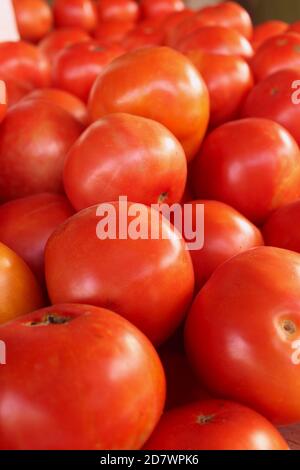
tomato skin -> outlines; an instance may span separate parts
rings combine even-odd
[[[157,25],[153,26],[146,23],[145,26],[143,21],[128,33],[122,42],[122,46],[128,51],[133,51],[144,47],[153,46],[158,46],[163,44],[164,40],[164,32],[163,28],[157,28]]]
[[[44,281],[44,251],[46,243],[50,236],[60,224],[73,215],[74,211],[68,201],[64,196],[48,193],[43,193],[24,198],[20,198],[9,202],[0,206],[0,241],[13,250],[25,261],[40,281]]]
[[[82,132],[82,125],[64,110],[45,101],[25,100],[10,109],[0,127],[0,163],[1,167],[0,188],[0,197],[2,201],[7,201],[12,199],[42,192],[50,192],[59,193],[63,191],[62,172],[65,156],[70,147]]]
[[[139,17],[139,6],[135,0],[97,0],[97,6],[98,18],[99,22],[113,21],[122,22],[136,22]]]
[[[48,58],[52,62],[54,61],[58,53],[65,48],[74,44],[89,41],[92,39],[83,29],[77,28],[61,28],[63,29],[58,29],[51,32],[39,43],[39,48]]]
[[[186,8],[184,10],[176,12],[174,12],[168,15],[164,18],[163,29],[164,27],[164,44],[168,46],[172,47],[173,42],[173,38],[174,30],[175,32],[177,26],[185,20],[195,15],[195,12]]]
[[[88,115],[86,105],[77,97],[65,91],[60,89],[50,88],[45,88],[43,89],[37,89],[30,93],[24,98],[27,100],[43,100],[57,105],[67,112],[84,126],[87,126],[88,122]]]
[[[263,44],[258,50],[252,59],[250,64],[256,80],[258,82],[264,79],[274,73],[287,68],[296,68],[300,66],[300,35],[295,33],[285,33],[271,38],[265,42]]]
[[[44,299],[40,288],[33,274],[25,262],[13,251],[7,246],[0,242],[0,278],[1,292],[0,315],[0,325],[17,317],[28,313],[35,309],[40,308],[44,305]]]
[[[272,37],[279,35],[286,32],[289,26],[288,23],[278,20],[271,20],[260,24],[254,27],[253,34],[251,41],[252,46],[255,51],[259,49],[259,48],[264,42]]]
[[[0,123],[4,118],[6,114],[7,110],[7,90],[6,85],[4,81],[0,80]]]
[[[31,313],[1,327],[1,337],[6,342],[9,353],[9,360],[1,372],[0,383],[1,423],[0,448],[10,450],[114,450],[135,450],[140,448],[153,430],[162,412],[165,396],[165,380],[163,370],[156,352],[148,340],[131,324],[111,311],[87,305],[58,305]],[[41,322],[42,326],[33,326],[32,322]],[[66,323],[55,323],[59,318]]]
[[[45,0],[13,0],[13,4],[16,16],[18,28],[22,39],[29,41],[36,42],[42,38],[52,29],[53,23],[53,16],[51,8]]]
[[[187,166],[185,154],[180,144],[166,128],[157,122],[137,116],[119,113],[110,115],[99,120],[89,127],[81,137],[72,147],[65,161],[64,174],[64,184],[65,190],[73,206],[78,210],[103,202],[118,200],[119,196],[126,195],[129,200],[148,205],[159,203],[163,198],[163,203],[172,204],[181,200],[185,187],[187,175]]]
[[[209,115],[209,98],[206,85],[191,62],[181,54],[171,49],[164,47],[143,48],[137,51],[125,54],[113,61],[96,81],[92,89],[88,107],[91,120],[95,121],[107,114],[115,112],[124,112],[137,115],[155,120],[166,126],[178,139],[183,146],[188,160],[192,158],[200,146],[208,125]],[[158,71],[153,77],[153,69]]]
[[[54,0],[53,5],[53,12],[54,16],[55,24],[57,28],[73,27],[77,27],[89,32],[93,31],[97,25],[97,12],[95,3],[91,0]]]
[[[36,46],[22,41],[17,42],[4,42],[0,43],[0,76],[2,80],[7,78],[17,80],[26,84],[29,83],[34,87],[40,88],[48,86],[50,82],[50,65],[47,59]]]
[[[182,240],[174,238],[174,234],[165,219],[161,217],[154,223],[155,227],[159,226],[165,235],[166,239],[114,239],[98,240],[96,233],[97,225],[101,219],[96,216],[97,205],[82,211],[67,221],[49,239],[45,253],[46,278],[49,295],[53,303],[70,302],[85,303],[112,308],[137,326],[156,344],[162,343],[173,333],[183,318],[193,296],[194,276],[191,259]],[[142,216],[143,222],[149,222],[149,218],[155,214],[154,210],[138,204],[139,208],[147,214]],[[118,218],[121,210],[118,202],[112,204]],[[126,219],[130,222],[130,217]]]
[[[7,93],[7,103],[9,108],[17,103],[33,90],[33,88],[32,84],[18,81],[13,79],[7,78],[6,77],[5,81]]]
[[[140,5],[141,13],[144,18],[154,18],[167,15],[171,13],[182,11],[186,8],[182,0],[141,0]]]
[[[110,45],[114,43],[122,43],[123,48],[123,44],[122,42],[125,37],[135,26],[134,22],[106,21],[106,22],[100,23],[96,29],[93,34],[94,38],[101,44],[104,46],[106,45]]]
[[[198,52],[194,51],[187,55],[200,73],[206,84],[209,92],[210,100],[210,127],[213,128],[238,117],[243,103],[253,86],[253,77],[250,68],[246,61],[241,58],[234,56],[228,56]]]
[[[280,434],[277,429],[262,416],[254,411],[239,404],[227,401],[215,400],[207,400],[193,403],[170,411],[165,413],[145,446],[146,450],[289,450],[288,444]]]
[[[279,71],[269,76],[257,84],[249,94],[244,104],[242,112],[242,117],[260,117],[273,120],[285,127],[293,135],[299,146],[300,142],[300,132],[298,123],[300,118],[300,106],[293,103],[292,96],[295,90],[292,87],[293,82],[300,80],[300,73],[298,69],[288,69]]]
[[[288,32],[296,33],[300,33],[300,21],[297,21],[295,22],[290,25],[289,24]]]
[[[85,102],[88,100],[89,94],[93,84],[98,76],[111,61],[124,53],[124,49],[117,45],[112,45],[108,47],[104,48],[96,42],[92,41],[75,44],[64,49],[58,54],[52,68],[52,80],[55,87],[65,90],[73,94]]]
[[[255,224],[261,224],[273,210],[299,198],[300,178],[300,158],[298,145],[289,133],[280,125],[270,120],[255,118],[250,118],[227,123],[217,128],[209,134],[194,162],[192,178],[194,193],[199,199],[212,199],[224,202],[232,206]]]
[[[199,51],[213,54],[234,55],[246,58],[248,59],[252,57],[253,53],[252,47],[248,40],[238,32],[236,30],[227,28],[220,26],[207,26],[197,30],[197,31],[185,37],[177,43],[176,48],[182,53],[187,54],[192,51]]]
[[[185,340],[187,353],[195,371],[212,393],[243,403],[259,412],[276,424],[288,424],[300,422],[299,392],[300,382],[299,376],[298,353],[294,342],[299,340],[300,316],[299,311],[300,257],[298,253],[271,247],[258,247],[238,255],[220,266],[197,296],[191,309],[186,323]]]
[[[284,206],[273,212],[267,220],[262,229],[266,244],[272,246],[282,248],[300,253],[300,236],[296,226],[300,216],[300,202],[299,200]]]

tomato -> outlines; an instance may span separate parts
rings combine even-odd
[[[263,227],[263,234],[266,244],[271,246],[288,249],[296,252],[300,252],[300,234],[297,227],[300,214],[300,199],[292,203],[284,206],[273,212],[267,220]]]
[[[299,297],[300,279],[300,255],[290,251],[268,247],[258,247],[238,255],[220,266],[197,296],[188,317],[185,334],[186,346],[191,363],[205,384],[213,393],[248,405],[277,424],[287,424],[299,422],[300,418],[299,392],[300,388],[299,366],[300,362],[299,355],[300,301]]]
[[[106,45],[110,45],[113,43],[121,43],[122,41],[128,33],[130,31],[134,28],[135,24],[131,22],[127,22],[123,21],[122,22],[116,21],[105,21],[107,22],[100,23],[96,29],[93,34],[98,43],[104,46]]]
[[[189,35],[178,42],[176,46],[176,49],[185,54],[191,51],[199,51],[218,54],[229,55],[234,55],[249,58],[253,56],[253,50],[248,40],[238,32],[233,29],[227,28],[220,26],[206,26]]]
[[[187,166],[185,154],[180,144],[166,128],[157,122],[137,116],[119,113],[110,115],[99,120],[90,127],[86,131],[70,150],[65,163],[64,174],[64,180],[65,190],[73,206],[78,210],[91,206],[97,203],[117,200],[121,196],[126,195],[129,200],[149,205],[161,202],[171,204],[181,200],[185,187],[187,175]]]
[[[286,22],[278,20],[271,20],[260,24],[254,27],[253,35],[251,41],[252,46],[255,51],[259,49],[259,48],[264,42],[272,37],[279,35],[286,32],[289,26]]]
[[[7,322],[18,316],[23,315],[43,306],[43,297],[39,286],[33,274],[27,265],[17,254],[4,244],[0,242],[0,279],[1,291],[0,314],[0,324]]]
[[[299,101],[299,92],[293,87],[293,83],[300,80],[300,71],[297,69],[291,69],[289,70],[282,70],[271,75],[260,82],[256,86],[250,93],[245,101],[242,113],[243,117],[261,117],[270,119],[277,122],[286,128],[292,134],[296,141],[300,144],[300,131],[298,123],[300,118],[300,105],[293,102],[293,94],[295,91],[295,96]]]
[[[53,11],[55,23],[58,28],[71,27],[77,27],[89,32],[93,31],[97,25],[97,13],[96,6],[93,0],[54,0],[53,5]]]
[[[5,82],[4,82],[0,80],[0,122],[3,120],[6,114],[7,110],[7,91]]]
[[[164,414],[154,432],[145,446],[146,449],[155,450],[289,450],[288,444],[280,434],[277,429],[262,416],[247,407],[232,402],[220,400],[207,400],[193,403],[170,411]]]
[[[181,143],[189,160],[194,156],[200,146],[208,125],[209,115],[209,98],[207,89],[204,82],[191,62],[181,54],[169,48],[163,47],[155,47],[142,49],[124,55],[114,60],[97,79],[92,89],[89,101],[89,109],[91,120],[94,121],[111,112],[124,112],[138,115],[155,120],[166,126],[178,139]]]
[[[0,206],[0,241],[5,244],[13,250],[24,260],[41,281],[44,277],[44,250],[47,240],[55,229],[59,225],[72,215],[74,212],[66,198],[64,196],[48,193],[44,193],[14,200]]]
[[[52,69],[52,73],[53,85],[57,87],[65,90],[73,94],[82,100],[87,101],[91,88],[96,78],[113,59],[123,54],[124,50],[119,45],[113,45],[104,48],[95,42],[83,42],[68,47],[62,50],[57,56]]]
[[[12,79],[31,84],[34,87],[44,87],[49,85],[50,81],[50,65],[47,59],[39,49],[33,45],[22,41],[17,42],[4,42],[0,43],[0,78],[3,79],[7,78]]]
[[[55,305],[22,317],[0,328],[1,339],[6,343],[9,356],[7,363],[1,370],[0,383],[0,449],[27,450],[116,450],[139,449],[151,433],[162,413],[165,395],[165,380],[161,364],[156,352],[148,340],[133,325],[111,311],[87,305]]]
[[[53,16],[52,11],[46,0],[13,0],[13,4],[16,16],[16,20],[21,37],[25,40],[34,42],[38,41],[42,38],[52,29],[53,23]]]
[[[251,61],[251,67],[257,81],[260,81],[264,79],[268,76],[274,73],[287,68],[296,68],[300,66],[300,35],[292,33],[285,33],[271,38],[265,42],[263,44],[258,50]]]
[[[5,201],[41,192],[61,192],[63,188],[62,183],[62,172],[65,156],[71,146],[81,133],[82,125],[64,110],[47,102],[35,100],[25,100],[10,109],[0,127],[0,164],[1,168],[0,181],[0,198]]]
[[[27,83],[9,78],[9,79],[5,78],[5,81],[7,93],[8,108],[16,104],[17,103],[33,90],[33,88],[32,84],[28,83]]]
[[[88,116],[87,109],[85,105],[80,99],[73,95],[65,91],[59,89],[51,88],[44,88],[35,90],[27,95],[25,99],[32,100],[43,100],[57,105],[63,109],[85,126],[87,125],[88,121]]]
[[[185,9],[185,6],[182,0],[141,0],[140,5],[141,13],[144,18],[153,18],[170,14],[171,13],[181,11]]]
[[[194,249],[190,251],[193,263],[197,288],[200,289],[210,277],[219,265],[234,256],[253,247],[264,244],[262,236],[259,230],[248,220],[233,208],[221,202],[215,201],[207,201],[200,200],[189,202],[192,206],[193,226],[196,226],[196,210],[197,204],[204,204],[204,246],[200,249]]]
[[[184,10],[179,11],[168,14],[165,18],[164,16],[164,21],[163,26],[165,39],[164,40],[164,44],[172,46],[172,39],[175,28],[181,23],[188,18],[189,18],[195,15],[194,11],[188,9],[184,9]]]
[[[270,120],[255,118],[250,118],[227,123],[214,130],[207,138],[200,152],[195,160],[192,175],[194,191],[198,198],[213,199],[227,203],[236,209],[253,222],[259,224],[264,221],[271,211],[300,197],[300,157],[298,145],[289,133],[280,125]]]
[[[188,54],[188,56],[194,64],[204,80],[208,88],[210,99],[210,126],[215,127],[233,119],[237,118],[243,103],[253,86],[253,79],[251,71],[245,60],[236,56],[227,56],[193,51]]]
[[[51,62],[54,61],[58,53],[65,48],[74,44],[92,40],[91,38],[84,30],[77,28],[64,28],[62,29],[55,30],[50,33],[39,43],[39,47],[42,52],[46,55]]]
[[[297,21],[295,22],[290,25],[289,26],[288,31],[291,32],[296,33],[300,33],[300,21]]]
[[[138,20],[139,14],[139,6],[135,0],[97,0],[97,6],[98,18],[100,22],[112,21],[125,22],[134,22]]]
[[[157,28],[157,25],[153,26],[148,24],[148,22],[140,22],[140,24],[130,31],[128,33],[122,42],[122,46],[128,51],[136,50],[143,47],[152,46],[158,46],[163,44],[164,40],[164,32],[163,28]]]
[[[128,204],[130,211],[140,211],[140,225],[148,224],[144,238],[138,238],[138,234],[123,237],[105,236],[104,229],[99,234],[98,223],[105,224],[105,220],[97,215],[97,206],[83,210],[63,224],[50,238],[47,244],[45,254],[45,264],[48,292],[53,303],[67,302],[88,303],[93,305],[112,308],[137,326],[156,344],[162,343],[173,333],[182,320],[191,301],[194,287],[194,275],[191,259],[182,239],[174,236],[174,232],[167,221],[158,214],[156,210],[140,204]],[[109,227],[114,223],[113,216],[120,217],[131,225],[135,219],[116,201],[109,205]],[[157,238],[151,238],[150,226],[159,233]],[[99,240],[98,235],[105,239]]]

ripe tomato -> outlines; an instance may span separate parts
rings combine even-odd
[[[0,78],[4,79],[8,78],[22,82],[29,83],[34,87],[44,87],[50,84],[50,65],[47,59],[39,49],[33,45],[22,41],[17,42],[4,42],[0,43]]]
[[[18,81],[10,78],[5,78],[5,81],[7,93],[7,101],[8,107],[10,107],[14,105],[18,102],[33,90],[33,88],[32,84]]]
[[[260,24],[254,27],[253,34],[251,41],[252,46],[255,51],[259,49],[259,48],[264,42],[272,37],[279,35],[286,32],[289,26],[288,23],[278,20],[271,20]]]
[[[183,9],[185,10],[178,11],[167,15],[164,19],[163,27],[164,33],[164,42],[167,46],[168,45],[172,46],[172,42],[173,33],[176,27],[185,20],[195,15],[194,11],[187,9]]]
[[[0,123],[4,118],[6,114],[7,110],[7,91],[5,82],[4,82],[0,80]]]
[[[135,28],[128,32],[128,33],[122,42],[122,46],[128,51],[136,50],[143,47],[152,46],[158,46],[163,44],[164,40],[164,31],[161,26],[161,28],[157,28],[157,25],[151,26],[147,22],[140,22]]]
[[[53,16],[52,11],[46,0],[13,0],[13,4],[16,16],[17,25],[22,39],[34,42],[38,41],[42,38],[52,29],[53,23]]]
[[[108,21],[99,24],[97,28],[94,32],[93,35],[96,40],[100,44],[104,46],[106,45],[110,45],[114,43],[122,43],[122,41],[128,33],[128,32],[134,28],[135,24],[131,22]]]
[[[112,45],[104,48],[94,41],[92,42],[86,42],[75,44],[64,49],[58,54],[52,68],[52,75],[53,85],[61,89],[68,91],[82,100],[87,101],[91,88],[96,78],[113,59],[123,54],[124,50],[119,45]]]
[[[178,42],[176,48],[181,52],[186,54],[192,51],[200,51],[210,53],[241,56],[249,59],[253,54],[253,50],[251,45],[247,39],[234,29],[227,28],[220,26],[206,26],[189,35]]]
[[[137,116],[116,113],[103,118],[90,126],[77,142],[73,145],[66,159],[64,170],[64,182],[65,190],[73,206],[78,210],[91,206],[97,203],[117,200],[121,196],[126,195],[130,201],[140,202],[149,205],[163,202],[170,204],[180,201],[184,192],[187,175],[187,166],[185,154],[179,142],[166,128],[157,122]]]
[[[290,25],[289,24],[288,32],[299,33],[300,33],[300,21],[297,21],[295,22]]]
[[[97,25],[97,13],[96,6],[93,0],[54,0],[53,5],[53,11],[55,23],[58,28],[71,27],[77,27],[89,32],[93,31]]]
[[[280,125],[270,120],[254,118],[250,118],[227,123],[216,129],[209,135],[195,161],[192,175],[194,191],[197,197],[222,201],[232,206],[253,222],[258,224],[264,221],[271,211],[300,197],[300,157],[298,145],[289,133]]]
[[[138,3],[134,0],[97,0],[97,6],[98,18],[100,22],[112,21],[125,22],[134,22],[138,20],[139,14],[139,8]]]
[[[283,206],[272,213],[263,227],[263,233],[266,244],[271,246],[288,249],[296,252],[300,252],[300,233],[298,229],[298,222],[300,219],[300,200],[296,201],[296,202]]]
[[[289,450],[288,444],[280,434],[277,429],[262,416],[249,408],[233,402],[217,400],[207,400],[193,403],[170,411],[164,414],[149,440],[145,445],[145,449],[156,450]]]
[[[278,35],[268,40],[258,49],[251,62],[251,67],[257,81],[261,81],[270,75],[281,70],[289,68],[296,68],[300,66],[300,35],[293,33],[283,33],[285,34]]]
[[[14,200],[0,206],[0,241],[4,243],[18,254],[22,258],[41,281],[44,279],[44,249],[47,241],[55,229],[59,225],[72,215],[74,212],[66,198],[64,196],[48,193],[44,193]]]
[[[167,221],[158,214],[156,210],[140,204],[129,204],[129,211],[139,211],[141,227],[146,227],[146,238],[139,238],[136,233],[131,237],[113,237],[113,232],[107,239],[102,231],[99,236],[106,239],[99,239],[98,224],[105,224],[107,217],[101,219],[97,214],[97,206],[82,211],[63,224],[49,239],[45,253],[46,278],[49,295],[53,303],[65,302],[88,303],[99,306],[112,308],[140,328],[154,343],[159,344],[166,340],[177,328],[184,316],[192,298],[194,286],[194,274],[190,256],[182,239],[174,236],[174,232]],[[109,229],[113,224],[115,214],[118,221],[120,216],[129,224],[134,224],[134,218],[117,202],[109,204],[108,219]],[[159,238],[151,239],[150,225],[155,230],[159,230]]]
[[[300,285],[300,255],[290,251],[268,247],[258,247],[238,255],[220,266],[197,296],[188,317],[185,335],[187,352],[195,370],[210,390],[217,395],[236,400],[253,408],[277,424],[287,424],[300,421],[300,405],[299,401],[300,379],[299,371],[300,357],[299,349],[300,305],[299,293]]]
[[[12,250],[2,243],[0,243],[0,279],[1,291],[0,314],[0,324],[7,322],[18,316],[23,315],[43,306],[43,297],[39,286],[33,274],[25,262]],[[3,340],[2,335],[0,340]]]
[[[87,450],[139,449],[151,433],[162,413],[165,394],[165,381],[162,367],[156,352],[148,340],[133,325],[111,311],[87,305],[58,305],[34,312],[1,327],[1,339],[6,343],[10,358],[1,372],[0,381],[0,449],[27,450]]]
[[[194,156],[200,146],[208,125],[209,115],[209,98],[207,89],[204,82],[191,62],[178,52],[166,47],[155,47],[142,49],[124,55],[114,60],[97,79],[92,89],[89,101],[89,109],[91,120],[94,121],[111,112],[124,112],[138,115],[158,121],[167,127],[178,139],[181,143],[189,160]]]
[[[61,29],[55,30],[48,34],[39,44],[40,49],[48,58],[52,62],[54,61],[58,53],[65,48],[74,44],[92,40],[91,38],[84,30],[77,28],[65,28]]]
[[[190,251],[193,263],[196,282],[198,290],[203,286],[217,268],[221,264],[232,257],[255,246],[259,246],[264,244],[262,236],[259,230],[249,221],[237,211],[224,203],[216,201],[200,201],[191,201],[192,208],[193,226],[196,226],[196,210],[197,204],[204,204],[205,217],[204,230],[204,246],[200,249]]]
[[[242,105],[246,97],[253,86],[253,79],[251,71],[245,60],[236,56],[227,56],[216,54],[211,54],[195,51],[188,54],[188,56],[197,68],[204,80],[208,88],[210,99],[210,127],[215,127],[236,118],[239,114]]]
[[[182,0],[141,0],[140,5],[141,13],[144,18],[153,18],[162,16],[167,15],[171,13],[181,11],[185,9],[185,6]]]
[[[292,86],[295,81],[300,82],[300,73],[299,69],[290,69],[288,70],[282,70],[271,75],[258,83],[248,96],[244,104],[242,115],[245,117],[261,117],[270,119],[277,122],[286,128],[293,136],[300,145],[300,131],[299,127],[300,113],[300,106],[293,102],[293,94],[296,91],[298,101],[300,94]]]
[[[86,106],[80,99],[73,95],[65,91],[59,89],[51,88],[45,88],[43,89],[37,89],[27,95],[25,99],[32,100],[43,100],[57,105],[63,109],[85,126],[88,124],[88,115]]]
[[[62,172],[65,156],[71,146],[81,133],[82,125],[64,110],[47,102],[35,100],[25,100],[10,109],[0,127],[0,164],[1,168],[0,179],[0,198],[5,201],[41,192],[61,192],[63,188],[62,181]]]

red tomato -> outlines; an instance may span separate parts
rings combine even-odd
[[[206,26],[189,35],[178,42],[176,48],[181,52],[186,54],[192,51],[199,51],[218,54],[240,56],[246,58],[250,58],[253,54],[253,50],[251,45],[247,39],[234,29],[227,28],[220,26]]]
[[[93,34],[98,43],[104,46],[106,45],[110,45],[113,43],[121,43],[130,30],[134,28],[135,24],[131,22],[108,21],[100,23],[96,29]]]
[[[165,35],[164,42],[167,46],[168,45],[172,46],[172,42],[173,33],[176,27],[185,20],[195,15],[194,11],[188,9],[184,9],[184,10],[171,13],[164,18],[163,28],[164,30],[164,37]]]
[[[98,18],[100,22],[112,21],[125,22],[134,22],[138,20],[139,14],[139,8],[138,3],[134,0],[97,0],[97,6]]]
[[[148,224],[145,238],[138,238],[137,234],[123,239],[117,236],[99,240],[97,236],[99,223],[106,223],[97,214],[97,205],[82,211],[62,225],[49,239],[45,253],[46,278],[49,295],[53,303],[65,302],[88,303],[99,306],[112,308],[140,328],[154,343],[159,344],[166,340],[175,330],[181,322],[191,301],[194,287],[194,274],[190,256],[182,239],[174,236],[174,232],[167,221],[153,209],[143,205],[129,203],[129,209],[140,211],[140,224]],[[113,214],[118,220],[120,216],[131,225],[136,217],[130,215],[117,203],[110,203],[109,220],[109,226],[113,224]],[[159,231],[160,239],[150,239],[150,226]]]
[[[178,52],[166,47],[155,47],[142,49],[125,55],[114,60],[97,79],[91,92],[89,103],[90,120],[94,121],[112,112],[124,112],[138,115],[158,121],[167,127],[178,139],[181,143],[189,160],[194,156],[200,146],[208,125],[209,115],[209,98],[207,89],[204,82],[191,62]]]
[[[255,26],[252,38],[251,43],[255,52],[264,42],[272,37],[279,35],[286,32],[289,26],[288,23],[278,20],[270,20]]]
[[[53,12],[56,26],[59,28],[70,27],[77,27],[89,32],[93,31],[97,25],[97,11],[96,6],[93,0],[54,0],[53,5]]]
[[[5,79],[7,78],[31,84],[34,87],[44,87],[50,84],[50,65],[47,59],[39,49],[33,45],[22,41],[17,42],[4,42],[0,43],[0,78]]]
[[[210,97],[210,126],[215,127],[235,118],[238,116],[242,105],[253,85],[253,79],[251,71],[246,61],[241,58],[234,56],[227,56],[216,54],[211,54],[193,51],[187,55],[197,68],[207,85]]]
[[[164,40],[164,31],[162,27],[160,28],[150,26],[141,22],[138,26],[131,30],[122,41],[122,46],[128,51],[132,51],[141,48],[149,46],[158,46],[163,44]]]
[[[5,82],[4,82],[0,80],[0,122],[3,120],[6,114],[7,110],[7,91]]]
[[[8,107],[10,107],[14,105],[22,99],[28,94],[32,91],[33,87],[32,84],[18,81],[13,79],[7,79],[6,77],[5,81],[7,92]]]
[[[181,11],[185,9],[185,6],[182,0],[141,0],[140,5],[141,13],[144,18],[153,18],[170,14],[171,13]]]
[[[288,444],[280,434],[277,429],[262,416],[250,409],[236,403],[220,400],[207,400],[193,403],[170,411],[164,414],[149,440],[145,445],[145,449],[156,450],[289,450]]]
[[[191,202],[192,206],[193,226],[196,226],[196,210],[197,204],[204,204],[204,215],[205,219],[204,226],[204,246],[200,249],[190,251],[193,263],[197,288],[200,289],[210,277],[217,268],[221,264],[232,257],[255,246],[259,246],[264,244],[262,236],[259,230],[249,221],[237,211],[224,203],[215,201],[203,201],[200,200]]]
[[[278,424],[288,424],[300,421],[300,404],[299,400],[300,380],[299,370],[300,358],[299,346],[300,312],[300,255],[290,251],[268,247],[258,247],[238,255],[220,266],[197,296],[188,317],[185,335],[187,352],[196,372],[213,393],[244,403]]]
[[[23,315],[43,306],[43,297],[39,286],[33,274],[25,262],[12,250],[2,243],[0,243],[0,278],[1,292],[0,315],[0,324],[10,321],[16,317]],[[2,432],[2,426],[0,426]],[[1,340],[3,341],[2,335]]]
[[[77,28],[66,28],[62,29],[55,30],[50,33],[40,42],[39,47],[42,52],[47,56],[50,61],[54,61],[58,53],[65,48],[71,45],[91,40],[91,38],[84,30]]]
[[[300,33],[300,21],[295,21],[297,22],[292,23],[289,27],[288,31],[291,32]]]
[[[299,69],[291,69],[289,70],[282,70],[271,75],[257,84],[255,88],[250,93],[245,101],[242,113],[243,117],[263,117],[277,122],[286,128],[293,136],[300,145],[300,130],[299,126],[300,114],[300,91],[293,87],[293,83],[296,82],[299,89],[300,81],[300,73]],[[294,103],[293,96],[297,99],[298,104]]]
[[[17,23],[20,34],[23,39],[34,42],[38,41],[42,38],[52,29],[53,23],[53,16],[52,11],[46,0],[13,0],[13,4],[16,16]]]
[[[197,197],[222,201],[232,206],[253,222],[262,224],[271,211],[300,197],[300,157],[298,145],[289,133],[281,126],[270,120],[254,118],[250,118],[227,123],[216,129],[209,135],[195,161],[192,178],[194,190]]]
[[[187,166],[185,154],[177,139],[163,126],[157,122],[137,116],[116,113],[103,118],[92,125],[86,131],[70,150],[65,163],[64,172],[64,180],[65,190],[73,206],[78,210],[103,202],[118,200],[119,196],[126,195],[130,201],[140,202],[149,205],[161,202],[172,204],[181,200],[185,187],[187,175]]]
[[[0,198],[5,201],[41,192],[62,192],[62,172],[65,156],[70,147],[79,136],[82,130],[82,125],[64,110],[47,102],[35,100],[25,100],[10,109],[0,128],[0,164],[1,168],[0,179]]]
[[[30,314],[1,327],[1,338],[6,343],[9,356],[7,363],[1,370],[0,383],[0,418],[1,422],[0,449],[27,450],[102,450],[139,449],[151,433],[162,413],[165,394],[165,381],[162,367],[156,352],[147,339],[131,324],[111,311],[87,305],[56,305]]]
[[[115,58],[123,54],[124,50],[119,45],[113,45],[104,48],[95,42],[83,42],[68,47],[62,50],[57,56],[52,69],[52,75],[53,85],[58,88],[66,90],[84,101],[87,101],[92,86],[97,76],[101,74],[105,67]]]
[[[268,40],[258,49],[251,62],[251,67],[257,81],[260,81],[264,79],[268,76],[274,73],[287,68],[295,68],[300,67],[300,35],[293,33],[287,33],[278,35]]]
[[[0,206],[0,241],[4,243],[18,254],[28,265],[41,281],[44,277],[44,250],[47,240],[56,228],[59,225],[72,215],[74,212],[66,198],[64,196],[48,193],[44,193],[14,200]]]
[[[300,200],[296,201],[296,202],[283,206],[272,213],[263,227],[263,233],[266,244],[272,246],[283,248],[297,252],[300,252],[300,233],[298,229],[298,222],[300,219]]]
[[[25,99],[32,100],[43,100],[57,105],[63,109],[80,122],[85,126],[88,124],[88,115],[86,106],[80,99],[73,95],[65,91],[59,89],[51,88],[44,88],[35,90],[27,95]]]

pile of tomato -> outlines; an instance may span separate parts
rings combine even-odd
[[[278,428],[300,422],[300,92],[300,24],[269,21],[254,28],[248,12],[232,1],[194,11],[186,9],[182,0],[54,0],[51,8],[45,0],[13,0],[21,41],[0,43],[0,352],[0,449],[181,450],[224,449],[283,450],[289,447]],[[155,225],[160,237],[98,237],[99,205],[108,205],[122,219],[121,196],[128,198],[127,222],[138,209],[145,224],[157,214]],[[204,245],[193,250],[152,205],[190,205],[194,224],[198,205],[204,206]]]

